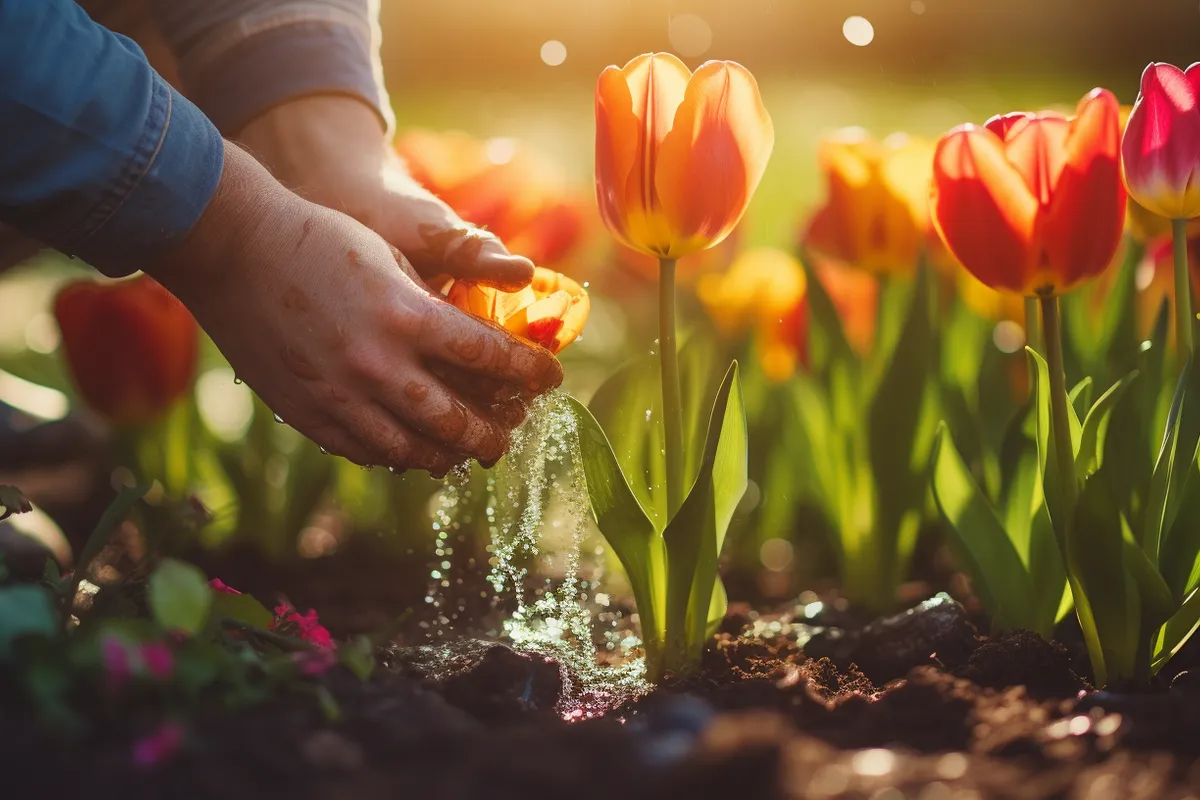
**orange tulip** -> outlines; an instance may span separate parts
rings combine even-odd
[[[934,149],[931,143],[896,133],[881,142],[867,137],[863,129],[849,128],[822,142],[819,149],[819,161],[828,185],[826,204],[816,212],[804,236],[803,246],[817,254],[881,274],[911,274],[930,242],[932,233],[928,208]]]
[[[446,299],[456,307],[482,318],[492,321],[520,337],[540,345],[557,354],[577,338],[585,325],[590,310],[590,302],[586,291],[574,280],[548,269],[537,267],[531,285],[510,294],[470,281],[454,281]]]
[[[991,119],[983,128],[967,124],[951,131],[939,141],[935,155],[931,207],[934,224],[953,255],[985,285],[1027,295],[1054,296],[1103,271],[1111,262],[1120,241],[1126,206],[1119,165],[1120,136],[1119,107],[1112,93],[1097,88],[1082,99],[1073,118],[1047,111],[1039,114],[1017,113]]]
[[[555,264],[567,257],[583,240],[587,228],[584,206],[574,197],[561,170],[535,152],[509,139],[482,140],[461,132],[437,132],[413,130],[400,137],[395,150],[404,160],[411,176],[448,204],[465,220],[495,233],[513,253],[524,255],[539,264]]]
[[[752,75],[741,64],[725,61],[707,61],[693,75],[677,57],[662,53],[641,55],[621,68],[610,66],[599,77],[595,99],[596,127],[596,188],[601,217],[614,236],[625,246],[658,258],[674,259],[711,247],[727,237],[743,215],[763,173],[774,143],[773,127]]]
[[[69,368],[80,393],[89,405],[116,425],[145,424],[159,416],[186,392],[194,375],[198,354],[198,328],[189,312],[174,296],[147,275],[114,283],[79,281],[68,284],[57,295],[54,305]]]

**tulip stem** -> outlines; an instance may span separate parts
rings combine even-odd
[[[675,259],[664,258],[660,260],[659,305],[659,345],[663,407],[663,422],[665,446],[668,521],[672,519],[682,504],[684,496],[682,413],[678,358],[675,330]]]
[[[1073,517],[1078,494],[1078,489],[1068,408],[1069,398],[1064,367],[1061,320],[1058,296],[1042,296],[1038,298],[1042,314],[1042,330],[1049,371],[1051,432],[1056,453],[1058,481],[1062,509],[1066,520],[1063,530],[1067,530]]]
[[[1186,364],[1194,349],[1194,317],[1192,307],[1192,296],[1187,249],[1187,219],[1173,219],[1172,224],[1174,259],[1174,287],[1177,352],[1180,365]]]

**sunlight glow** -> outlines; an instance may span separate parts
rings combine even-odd
[[[0,400],[30,416],[43,421],[50,421],[63,419],[69,411],[69,401],[65,394],[57,390],[31,382],[0,369]]]
[[[852,45],[863,47],[868,45],[874,40],[874,27],[866,18],[859,16],[851,16],[844,21],[843,28],[843,35]]]
[[[711,27],[703,18],[693,13],[682,13],[671,18],[668,27],[668,37],[672,47],[678,54],[686,58],[698,57],[707,52],[712,43],[713,36]]]
[[[235,382],[234,372],[226,366],[209,370],[200,375],[196,382],[196,399],[201,417],[210,430],[224,441],[236,441],[244,436],[253,415],[253,402],[250,391],[245,385]]]

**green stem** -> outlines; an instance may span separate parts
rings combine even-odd
[[[1063,530],[1068,530],[1074,513],[1078,492],[1068,409],[1069,400],[1063,363],[1063,353],[1061,321],[1058,297],[1054,296],[1038,297],[1042,314],[1042,325],[1049,372],[1051,408],[1051,430],[1056,451],[1058,482],[1066,524]]]
[[[1173,219],[1172,224],[1174,259],[1174,287],[1177,352],[1181,367],[1186,364],[1194,349],[1192,295],[1187,253],[1187,219]]]
[[[660,263],[659,323],[659,347],[661,370],[666,469],[668,520],[674,517],[684,499],[682,412],[678,360],[675,331],[675,259],[661,258]]]
[[[1024,297],[1025,309],[1025,318],[1026,344],[1037,351],[1042,352],[1042,333],[1039,315],[1037,298],[1031,297]]]

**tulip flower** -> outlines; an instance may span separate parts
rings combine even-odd
[[[633,249],[658,257],[674,259],[713,246],[725,238],[740,220],[762,176],[774,143],[773,127],[752,75],[741,64],[711,60],[692,74],[677,57],[661,53],[638,56],[622,68],[610,66],[599,77],[596,94],[596,185],[601,217],[616,238]]]
[[[540,345],[557,354],[580,335],[587,319],[591,303],[586,292],[575,280],[539,266],[530,285],[516,292],[505,292],[470,281],[456,280],[449,289],[447,300],[457,307],[474,315],[494,322],[520,337]]]
[[[1040,114],[1018,113],[992,118],[983,128],[965,124],[940,139],[935,154],[931,208],[934,224],[946,245],[963,266],[987,286],[1031,296],[1058,295],[1107,268],[1119,244],[1126,202],[1119,171],[1119,107],[1112,93],[1098,89],[1083,98],[1073,118],[1048,111]]]
[[[1139,94],[1121,140],[1125,181],[1131,197],[1151,212],[1172,220],[1176,306],[1176,330],[1180,361],[1184,361],[1192,352],[1194,323],[1187,256],[1187,221],[1200,216],[1200,64],[1193,64],[1185,72],[1172,65],[1152,63],[1143,72]]]
[[[538,153],[509,139],[498,138],[482,140],[464,133],[412,130],[399,138],[395,150],[404,160],[411,176],[452,207],[464,220],[487,229],[498,236],[512,252],[526,256],[538,264],[555,264],[567,257],[583,240],[587,226],[583,208],[572,195],[562,171]]]
[[[803,246],[817,254],[881,274],[911,274],[922,253],[933,240],[928,208],[934,149],[931,143],[896,133],[881,142],[871,139],[860,128],[849,128],[822,142],[819,151],[819,161],[828,186],[826,202],[813,217],[804,236]]]
[[[1103,271],[1112,260],[1120,243],[1127,199],[1121,184],[1119,161],[1121,131],[1119,104],[1109,91],[1097,88],[1083,98],[1072,118],[1056,113],[1014,113],[990,119],[983,129],[969,124],[951,131],[939,141],[935,154],[931,209],[934,224],[950,250],[968,271],[988,286],[1037,298],[1049,376],[1050,420],[1057,464],[1052,467],[1056,475],[1063,524],[1056,523],[1056,530],[1069,531],[1079,487],[1074,461],[1062,347],[1062,332],[1058,295]],[[1036,316],[1027,319],[1028,331]]]
[[[763,174],[774,143],[774,130],[752,74],[737,62],[708,61],[693,73],[674,55],[658,53],[638,56],[620,68],[611,65],[599,76],[595,98],[596,129],[595,166],[597,200],[602,220],[619,243],[660,260],[659,322],[668,516],[673,516],[684,498],[682,417],[675,332],[674,287],[676,259],[720,244],[737,226]]]
[[[69,368],[80,394],[91,407],[118,426],[147,424],[160,416],[187,391],[195,371],[198,354],[198,328],[188,310],[164,288],[146,275],[119,282],[78,281],[66,285],[57,295],[54,305]]]

